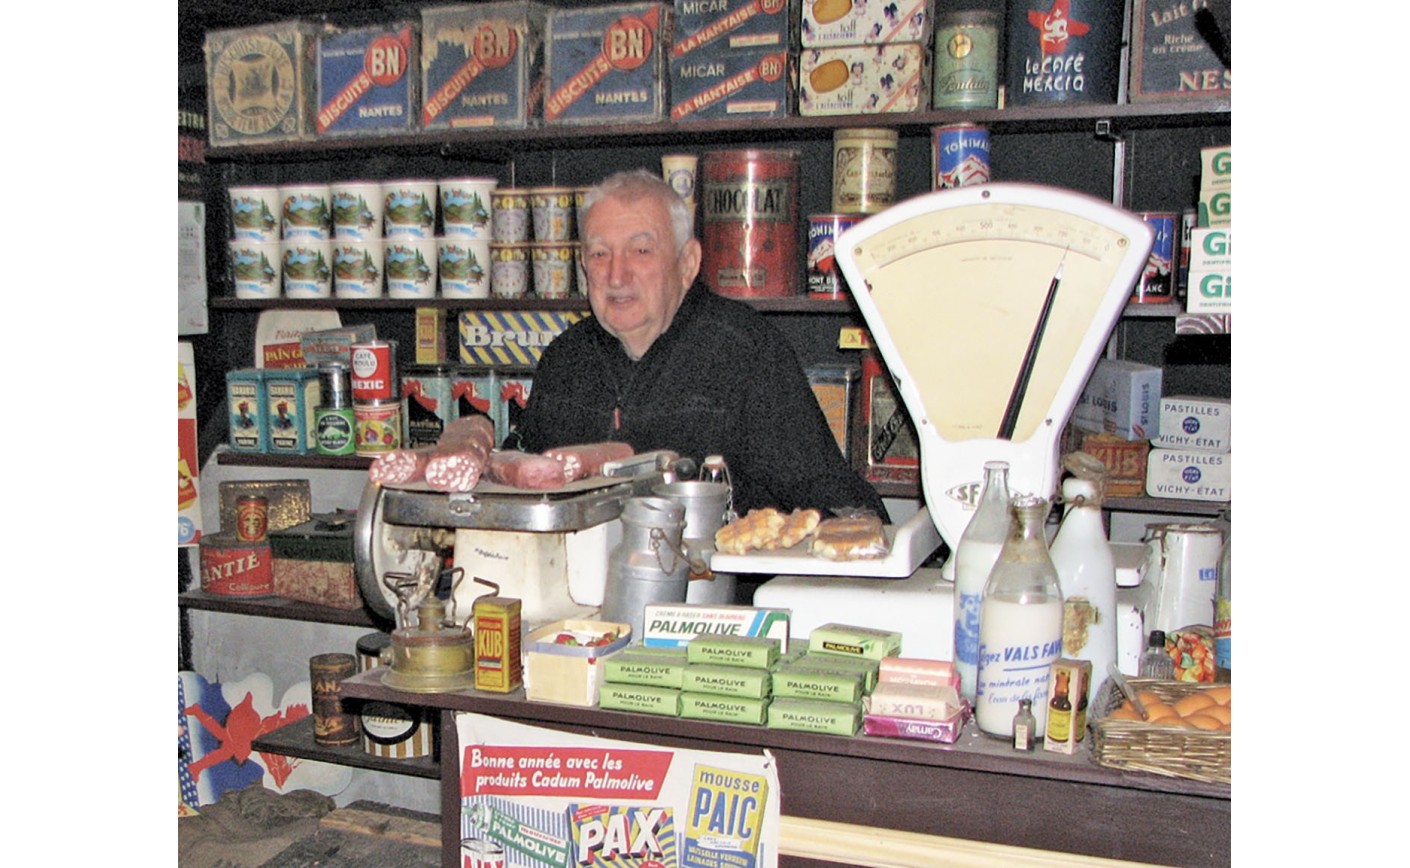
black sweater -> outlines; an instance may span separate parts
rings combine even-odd
[[[542,353],[519,429],[521,447],[530,453],[569,444],[614,440],[629,442],[637,452],[666,448],[699,462],[712,453],[725,457],[734,486],[734,507],[742,515],[749,509],[771,505],[780,509],[864,507],[887,517],[880,496],[845,461],[794,352],[779,329],[747,304],[716,295],[698,281],[688,292],[668,330],[658,337],[641,360],[633,362],[620,343],[591,316],[566,329]]]

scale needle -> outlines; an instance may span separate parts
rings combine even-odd
[[[1052,277],[1043,306],[1033,332],[1001,423],[998,435],[1000,439],[1011,440],[1015,429],[1021,407],[1024,400],[1035,362],[1055,297],[1060,285],[1067,251],[1065,251]]]

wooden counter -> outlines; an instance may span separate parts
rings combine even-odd
[[[1230,863],[1231,786],[1104,768],[1092,763],[1085,750],[1073,756],[1042,752],[1016,754],[1006,742],[982,735],[971,722],[955,745],[865,736],[839,737],[528,701],[521,691],[505,695],[469,691],[415,695],[383,686],[381,667],[343,681],[343,695],[349,699],[373,699],[440,709],[443,864],[459,864],[459,751],[453,712],[472,712],[595,737],[722,752],[755,752],[766,748],[777,757],[783,815],[1097,857],[1170,865],[1225,865]]]

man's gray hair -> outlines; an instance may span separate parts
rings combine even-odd
[[[677,192],[658,175],[643,168],[616,172],[589,189],[583,200],[583,218],[589,213],[596,203],[604,198],[615,198],[630,202],[645,198],[654,198],[664,205],[670,217],[676,252],[680,252],[693,236],[694,211]]]

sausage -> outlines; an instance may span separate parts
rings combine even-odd
[[[415,449],[398,449],[378,455],[369,468],[369,478],[374,482],[382,484],[399,484],[423,480],[427,462],[433,451],[433,447],[422,447]]]
[[[561,488],[566,482],[562,463],[548,455],[511,451],[499,451],[491,453],[485,474],[494,482],[521,489],[546,490]]]
[[[493,425],[486,416],[474,415],[458,418],[447,424],[425,465],[424,478],[431,489],[446,492],[464,492],[473,489],[481,477],[494,444]]]
[[[570,482],[587,477],[600,475],[603,463],[630,457],[635,454],[631,445],[623,442],[604,441],[596,443],[571,445],[544,450],[543,454],[556,460],[562,465],[565,482]]]

